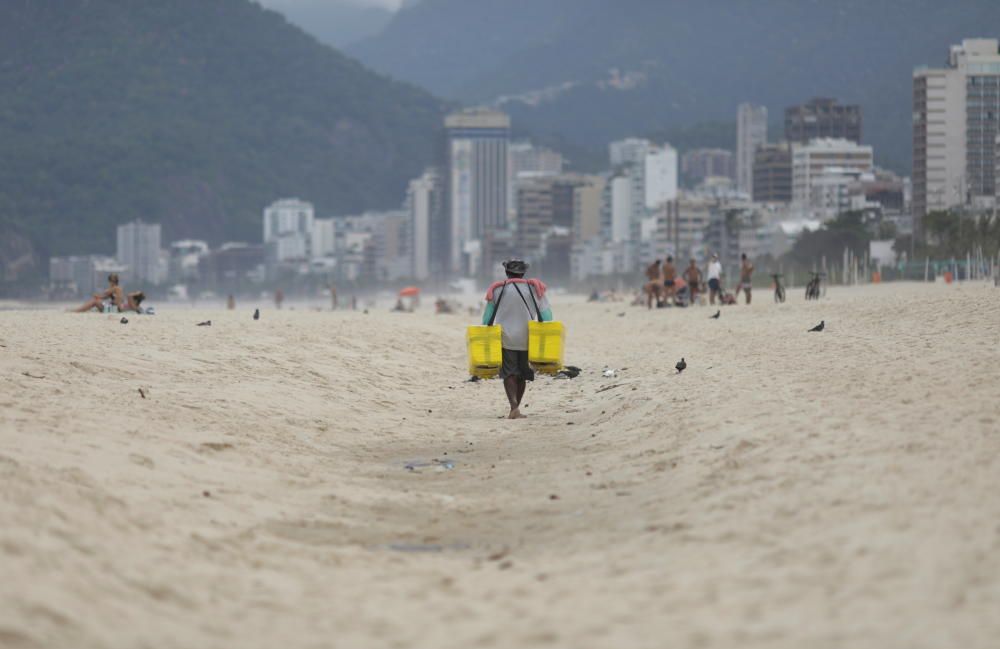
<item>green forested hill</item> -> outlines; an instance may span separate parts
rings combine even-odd
[[[0,244],[0,251],[32,248],[40,261],[50,254],[112,251],[115,225],[138,217],[163,224],[165,237],[260,240],[262,207],[280,196],[297,196],[313,201],[322,215],[398,205],[407,181],[433,160],[443,109],[439,101],[417,88],[383,78],[287,24],[282,17],[246,0],[7,0],[0,9]]]

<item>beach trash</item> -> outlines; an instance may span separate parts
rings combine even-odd
[[[467,328],[467,344],[469,373],[474,377],[483,378],[495,378],[499,373],[502,360],[501,325],[474,325]]]
[[[529,361],[538,373],[555,374],[563,368],[565,330],[562,322],[544,322],[530,321],[528,341],[529,351]]]

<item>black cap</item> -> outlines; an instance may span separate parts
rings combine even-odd
[[[529,266],[525,261],[518,259],[511,259],[503,262],[504,269],[508,272],[522,274],[526,272]]]

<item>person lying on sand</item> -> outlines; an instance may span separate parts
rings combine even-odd
[[[141,304],[145,299],[144,293],[140,291],[130,293],[126,295],[126,303],[123,305],[119,304],[118,306],[120,311],[134,311],[140,314],[141,310]]]
[[[534,372],[528,362],[528,322],[536,319],[552,321],[552,312],[546,294],[546,285],[537,279],[523,279],[529,264],[517,258],[503,263],[508,279],[492,284],[485,295],[487,303],[482,318],[483,325],[496,324],[502,326],[502,362],[500,374],[510,406],[509,419],[516,419],[524,417],[519,410],[526,388],[526,382],[534,380]]]

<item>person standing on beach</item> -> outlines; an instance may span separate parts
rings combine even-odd
[[[687,282],[690,298],[690,303],[694,304],[698,292],[700,287],[701,279],[701,273],[697,266],[696,260],[691,257],[689,265],[685,270],[683,274],[683,278]]]
[[[668,300],[672,299],[676,293],[675,288],[677,272],[673,262],[673,257],[668,255],[662,267],[662,273],[664,289],[664,298]]]
[[[651,310],[654,297],[658,306],[661,299],[661,270],[660,266],[661,262],[658,258],[655,262],[649,265],[646,270],[646,274],[647,282],[645,286],[645,291],[647,295],[647,308]]]
[[[338,307],[338,296],[336,284],[332,280],[328,284],[328,288],[330,292],[331,300],[331,306],[332,310],[336,311]]]
[[[751,296],[752,284],[752,275],[754,267],[747,257],[746,253],[741,254],[740,282],[735,293],[735,297],[738,298],[741,289],[745,292],[746,304],[751,304],[752,294]]]
[[[274,301],[277,309],[280,310],[282,306],[284,299],[284,293],[282,289],[278,288],[275,292],[274,297]]]
[[[712,254],[708,269],[708,284],[710,296],[710,304],[714,305],[716,298],[721,292],[721,285],[722,267],[717,254]]]
[[[524,417],[519,411],[528,381],[534,381],[534,372],[528,362],[528,324],[530,320],[552,321],[552,312],[546,293],[546,285],[537,279],[523,279],[529,265],[520,259],[511,259],[503,264],[508,279],[491,284],[486,294],[486,305],[482,319],[483,325],[496,324],[502,327],[502,362],[500,374],[510,406],[508,419],[516,419]]]

